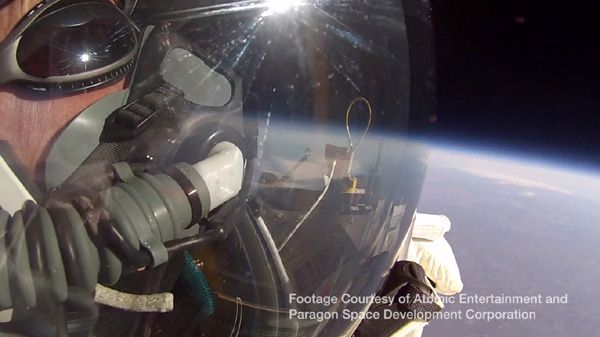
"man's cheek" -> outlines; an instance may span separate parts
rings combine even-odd
[[[67,126],[80,112],[104,96],[122,89],[124,80],[110,86],[100,89],[93,90],[87,93],[63,97],[54,97],[34,96],[24,88],[14,85],[0,87],[0,138],[8,141],[21,163],[29,173],[35,176],[36,168],[40,166],[51,147],[53,142],[63,128]]]

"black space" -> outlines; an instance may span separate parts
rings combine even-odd
[[[443,138],[469,142],[485,143],[556,158],[564,158],[596,166],[600,164],[600,1],[590,1],[464,0],[432,0],[433,14],[436,36],[436,49],[438,85],[437,120],[433,127],[434,134]]]

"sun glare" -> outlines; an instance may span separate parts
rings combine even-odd
[[[297,8],[304,4],[302,0],[266,0],[265,5],[266,3],[266,11],[261,16],[269,16],[275,14],[284,13]]]

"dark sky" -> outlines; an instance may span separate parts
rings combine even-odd
[[[487,143],[558,158],[567,158],[600,167],[600,3],[596,1],[466,0],[432,0],[436,35],[438,90],[438,120],[434,127],[435,134],[456,140]]]

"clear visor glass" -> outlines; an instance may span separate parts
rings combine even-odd
[[[141,49],[128,88],[87,108],[53,139],[45,165],[48,187],[71,187],[93,201],[97,186],[117,185],[136,202],[148,200],[148,207],[166,205],[157,212],[150,208],[138,212],[177,223],[193,217],[194,222],[170,231],[168,239],[182,239],[224,228],[227,236],[218,241],[189,248],[186,255],[169,256],[168,262],[155,268],[127,270],[112,287],[121,291],[137,293],[173,292],[176,301],[173,312],[150,315],[102,307],[93,335],[205,336],[351,336],[372,296],[379,290],[392,264],[406,256],[411,225],[424,178],[426,150],[409,139],[409,130],[427,123],[432,103],[433,66],[427,14],[420,1],[244,1],[232,3],[150,0],[140,1],[133,14],[144,26]],[[134,50],[135,34],[124,19],[108,5],[95,3],[65,6],[41,18],[24,34],[18,51],[19,63],[25,72],[38,77],[67,76],[105,67]],[[157,183],[150,175],[167,171],[180,161],[195,165],[211,156],[210,150],[223,142],[235,144],[243,155],[241,191],[209,212],[186,204],[197,191],[164,173]],[[135,189],[132,184],[147,185],[133,177],[130,187],[111,164],[128,161],[133,174],[152,182],[151,187]],[[185,280],[183,266],[203,271],[208,297],[202,297],[194,283]],[[229,177],[212,175],[210,183],[225,191]],[[113,207],[125,222],[129,207],[124,204]],[[123,225],[138,246],[147,247],[136,241],[137,229]],[[160,190],[161,182],[170,189],[147,196],[140,191]],[[184,190],[178,200],[169,192]],[[215,170],[235,165],[224,161]],[[108,262],[120,263],[121,255]],[[197,212],[207,215],[199,222]]]

